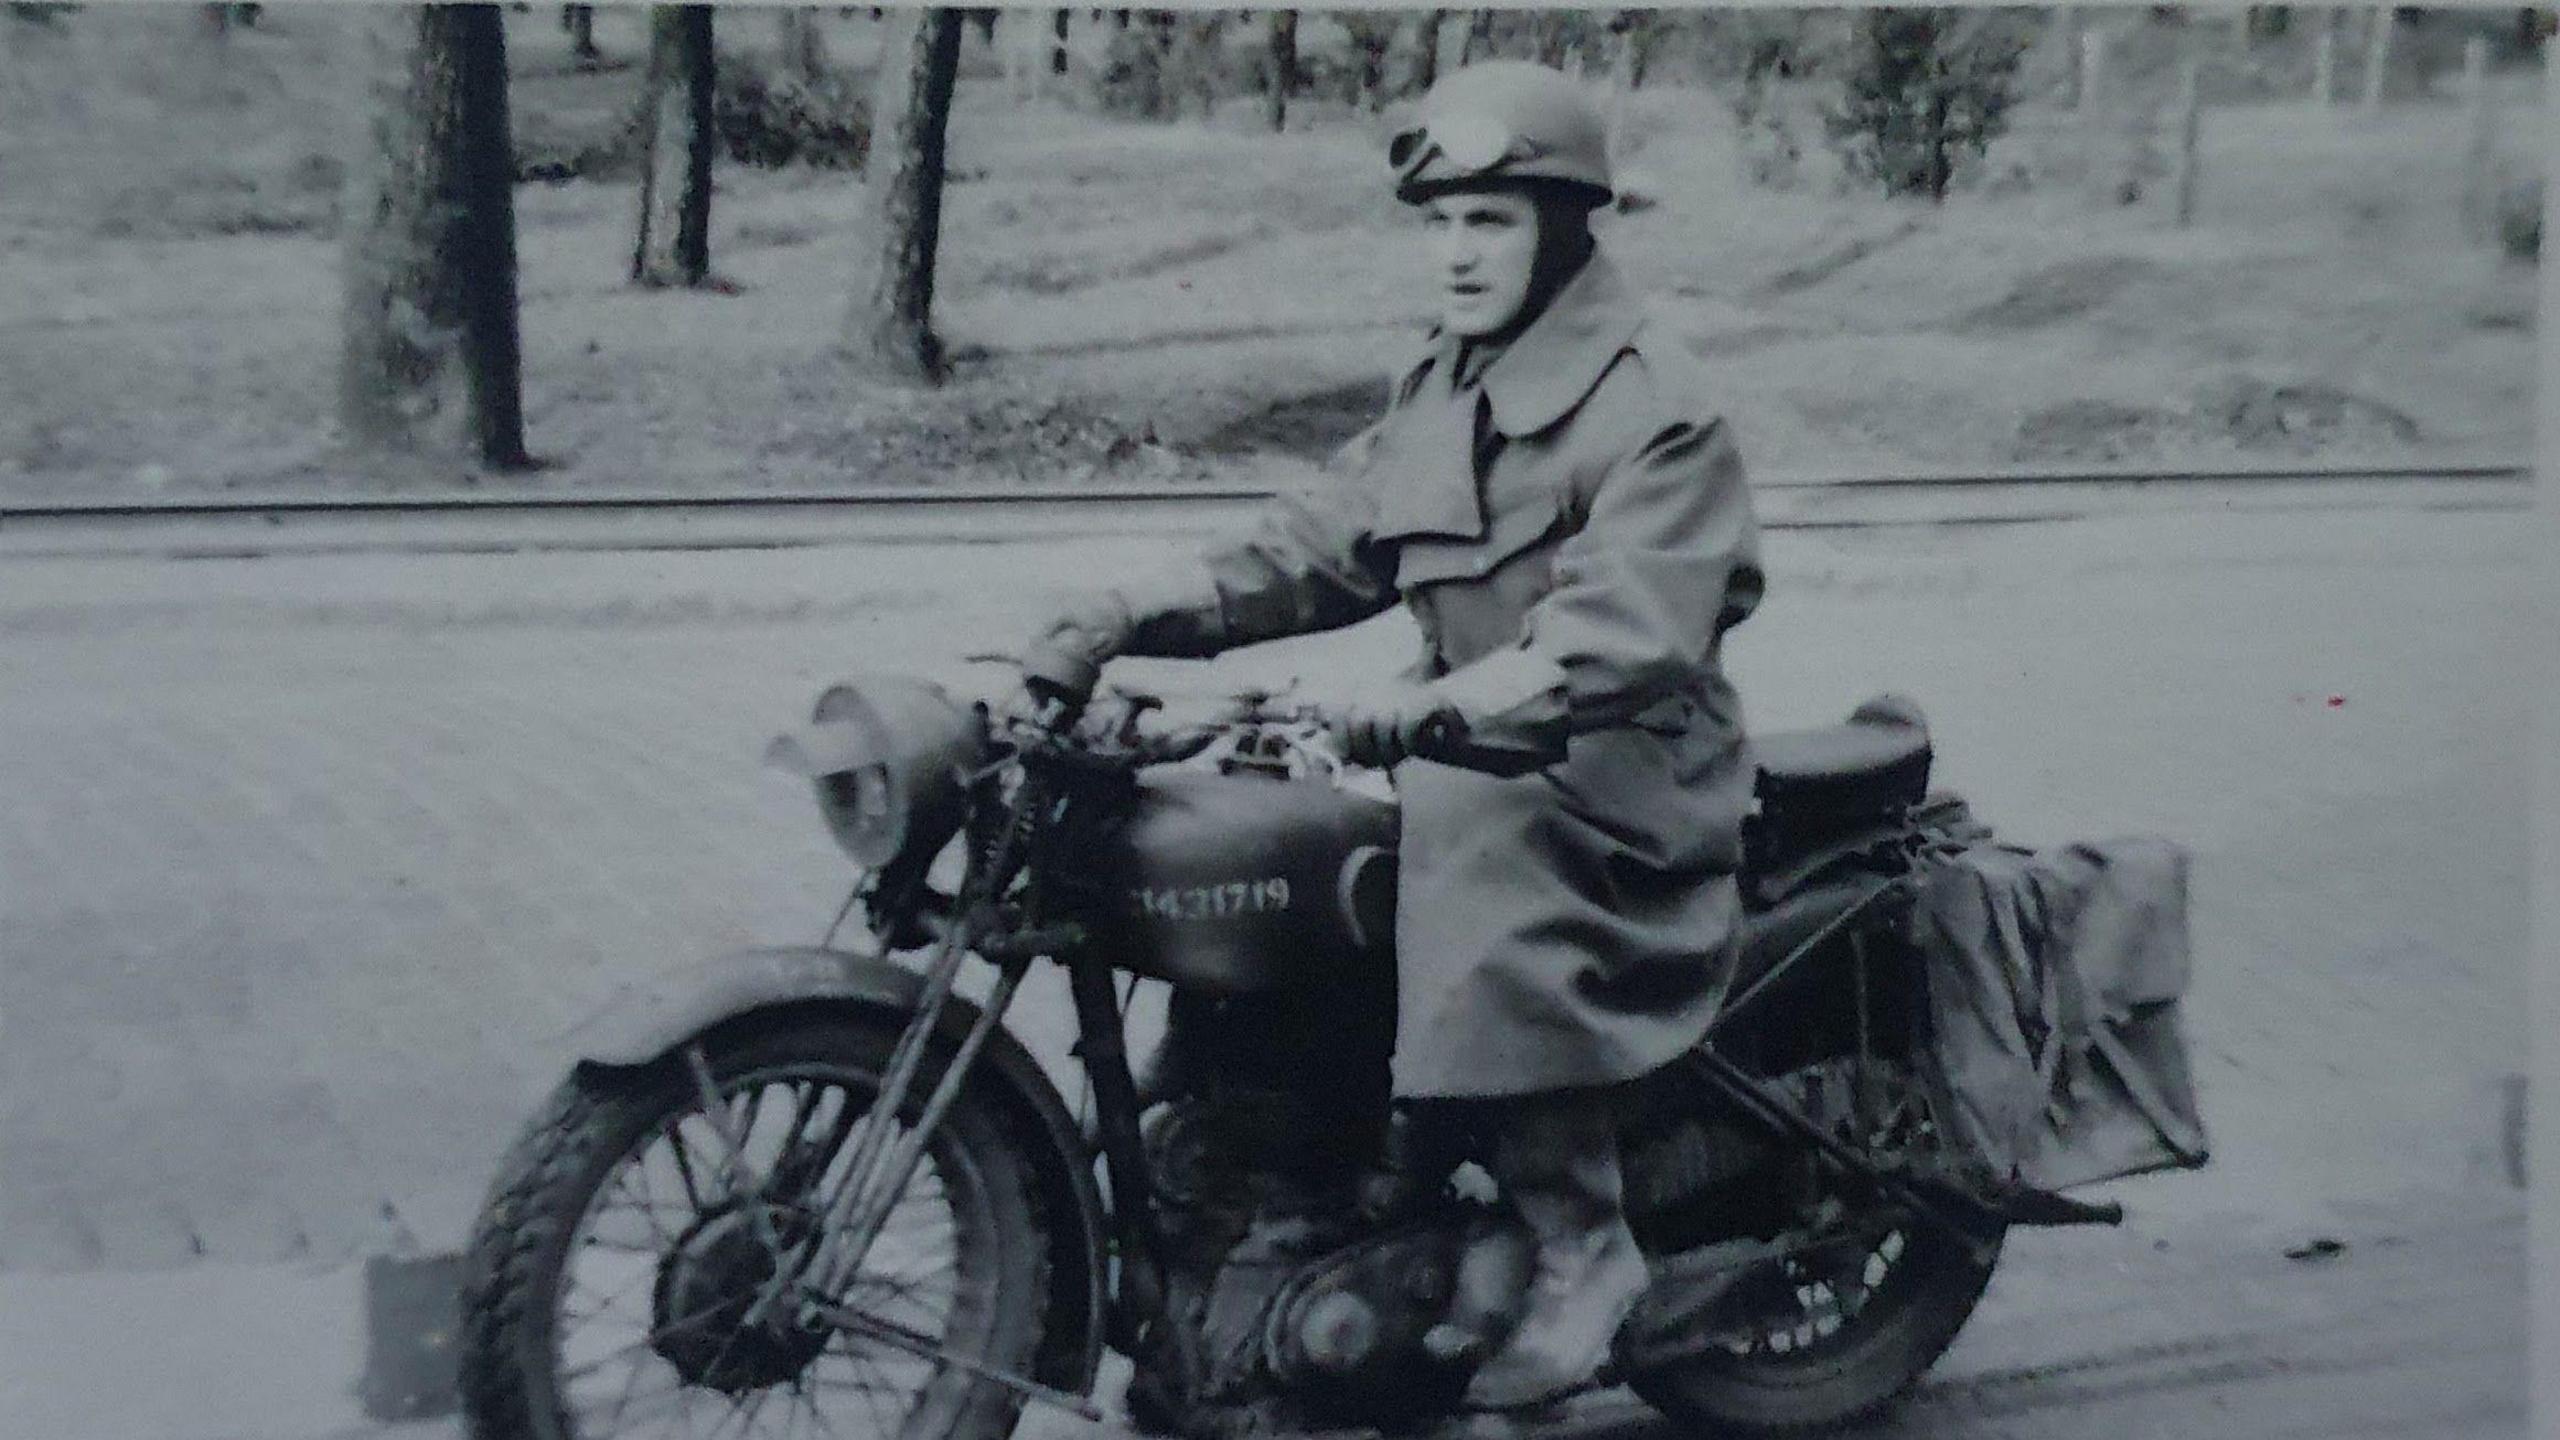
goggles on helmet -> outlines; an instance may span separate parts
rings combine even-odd
[[[1451,173],[1434,179],[1458,180],[1482,175],[1504,166],[1534,159],[1545,153],[1545,148],[1481,112],[1463,111],[1435,118],[1398,134],[1390,141],[1388,157],[1400,187],[1420,183],[1423,171],[1436,159],[1445,159]]]

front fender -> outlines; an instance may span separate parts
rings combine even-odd
[[[900,1011],[913,1010],[923,990],[922,977],[876,953],[818,948],[766,947],[735,952],[623,984],[567,1036],[577,1062],[612,1069],[649,1066],[710,1029],[760,1010],[781,1006],[831,1003]],[[978,1008],[956,994],[944,1014],[944,1028],[966,1031]]]
[[[611,1071],[655,1066],[698,1035],[762,1012],[835,1006],[894,1018],[914,1011],[924,989],[923,977],[878,953],[820,948],[773,947],[739,951],[622,986],[567,1037],[579,1066]],[[1092,1384],[1104,1336],[1107,1219],[1088,1144],[1038,1061],[1012,1033],[999,1026],[981,1053],[970,1083],[991,1082],[1008,1118],[1008,1127],[1034,1164],[1040,1205],[1053,1235],[1051,1313],[1062,1321],[1042,1338],[1036,1379],[1078,1394]],[[942,1012],[937,1030],[955,1044],[983,1012],[978,1005],[955,992]]]

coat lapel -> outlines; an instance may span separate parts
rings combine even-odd
[[[1491,403],[1493,423],[1507,439],[1520,439],[1549,429],[1581,404],[1632,340],[1642,320],[1642,312],[1612,262],[1595,254],[1540,315],[1488,367],[1481,383]]]
[[[1489,522],[1473,460],[1478,412],[1486,400],[1476,387],[1453,392],[1455,345],[1445,342],[1434,350],[1429,370],[1386,437],[1379,459],[1393,478],[1383,494],[1376,534],[1380,539],[1431,538],[1472,541],[1484,537]]]

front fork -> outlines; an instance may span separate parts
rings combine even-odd
[[[1172,1310],[1166,1245],[1153,1198],[1153,1182],[1140,1127],[1141,1104],[1127,1050],[1124,1014],[1114,993],[1110,968],[1092,956],[1080,955],[1069,962],[1071,992],[1079,1026],[1078,1054],[1094,1087],[1100,1146],[1108,1171],[1119,1281],[1111,1310],[1115,1347],[1134,1356],[1151,1341],[1175,1340],[1180,1327],[1163,1324]]]
[[[1064,957],[1079,1025],[1078,1054],[1095,1088],[1100,1147],[1108,1168],[1118,1278],[1111,1309],[1115,1346],[1189,1382],[1201,1372],[1196,1343],[1187,1328],[1170,1322],[1172,1297],[1139,1120],[1140,1105],[1110,968],[1086,951],[1073,926],[1013,933],[996,923],[991,896],[1002,893],[1023,861],[1024,818],[1041,802],[1036,786],[1015,797],[1005,836],[981,862],[941,930],[916,1007],[898,1040],[845,1174],[813,1238],[786,1250],[768,1224],[763,1227],[779,1263],[749,1310],[748,1323],[772,1323],[788,1311],[804,1323],[853,1325],[860,1320],[832,1299],[847,1292],[987,1044],[1007,1012],[1032,959],[1044,955]],[[924,1075],[924,1061],[945,1016],[959,970],[973,951],[997,963],[998,979],[903,1135],[889,1137]],[[1089,1413],[1090,1403],[1016,1376],[988,1375],[1033,1397]],[[706,1111],[718,1129],[725,1115],[697,1048],[687,1053]],[[726,1134],[741,1171],[746,1164],[741,1143]]]

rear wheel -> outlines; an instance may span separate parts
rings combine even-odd
[[[848,1174],[897,1034],[896,1021],[833,1013],[731,1028],[702,1042],[715,1107],[689,1066],[671,1061],[639,1071],[582,1071],[566,1082],[505,1162],[472,1247],[465,1289],[461,1382],[472,1433],[487,1439],[604,1440],[627,1435],[872,1437],[876,1440],[993,1440],[1011,1429],[1020,1399],[944,1357],[1027,1376],[1044,1329],[1049,1238],[1034,1199],[1032,1165],[990,1105],[966,1092],[938,1127],[855,1280],[832,1299],[861,1320],[855,1329],[813,1322],[788,1312],[750,1320],[749,1301],[775,1272],[775,1252],[813,1233]],[[748,1182],[724,1174],[741,1158]]]
[[[1806,1160],[1801,1177],[1808,1185],[1798,1218],[1822,1238],[1749,1272],[1719,1304],[1728,1321],[1685,1358],[1634,1374],[1629,1380],[1639,1397],[1684,1425],[1705,1433],[1792,1435],[1826,1431],[1871,1419],[1895,1402],[1946,1350],[1971,1315],[1994,1271],[2001,1233],[1981,1235],[1981,1250],[1936,1223],[1890,1215],[1865,1216]],[[1874,1154],[1926,1152],[1939,1143],[1924,1091],[1899,1064],[1841,1061],[1791,1078],[1805,1109]]]

